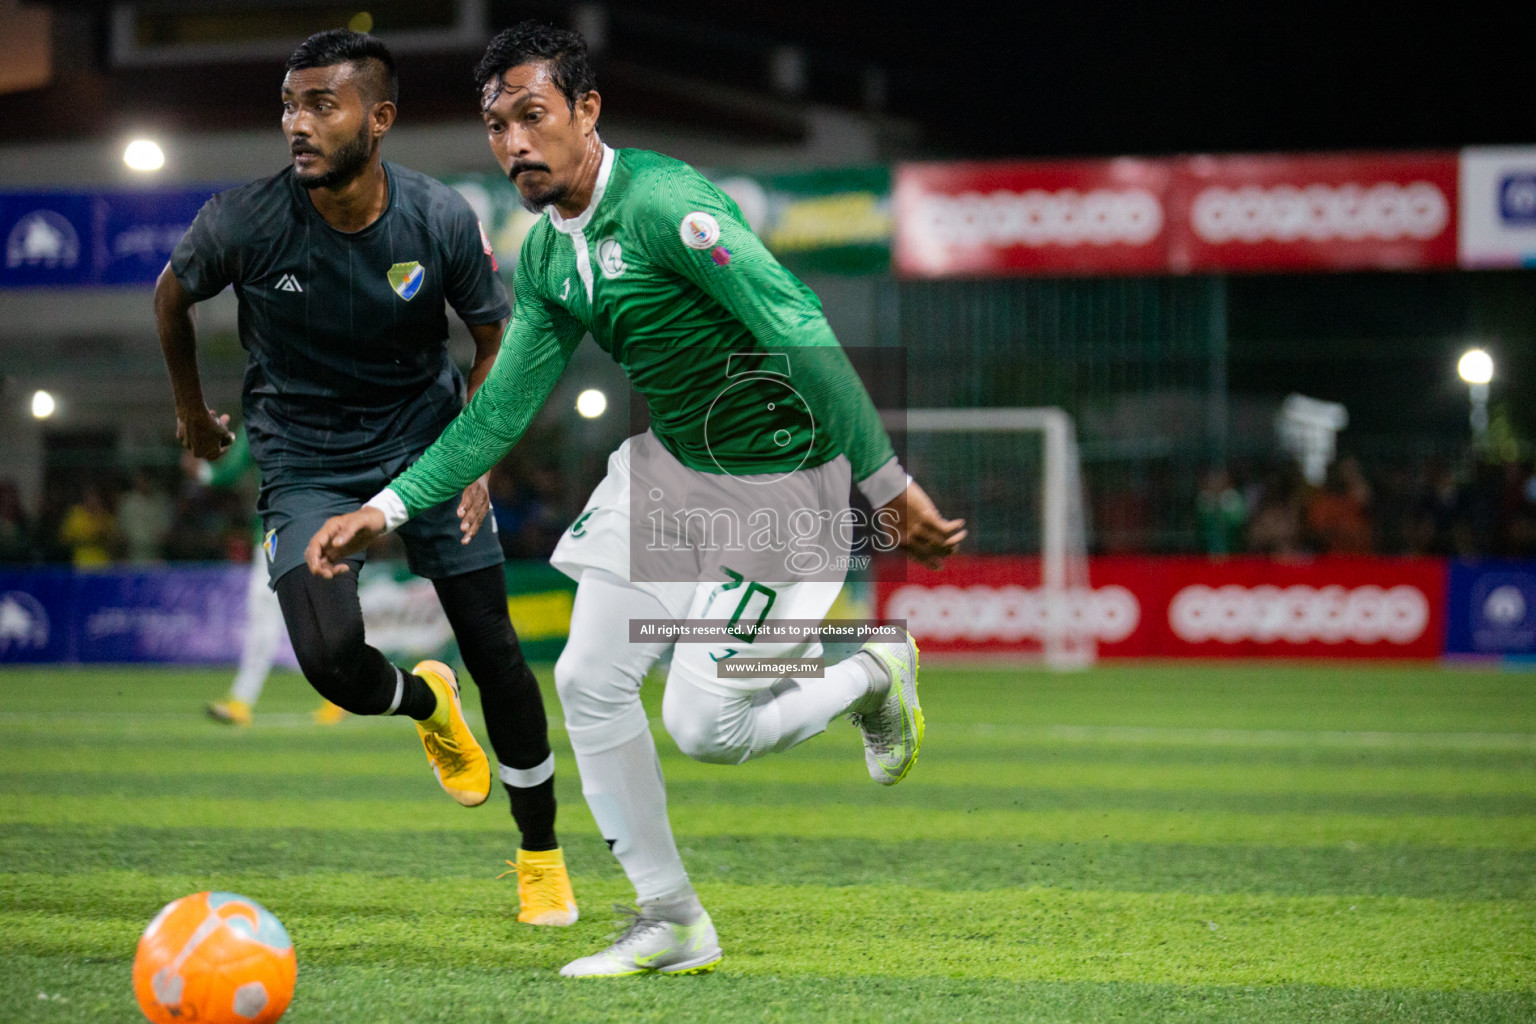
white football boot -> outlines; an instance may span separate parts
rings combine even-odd
[[[572,961],[561,969],[560,976],[573,978],[620,977],[653,973],[676,975],[698,974],[713,971],[723,958],[716,931],[707,912],[701,911],[699,918],[691,924],[681,924],[648,916],[647,912],[616,904],[615,910],[633,918],[625,931],[606,949],[596,954]]]
[[[903,642],[875,641],[865,644],[863,650],[876,659],[889,675],[891,684],[878,706],[861,712],[855,711],[849,714],[849,720],[861,730],[865,747],[866,763],[871,779],[883,785],[893,785],[902,780],[915,764],[925,732],[924,718],[918,701],[917,684],[919,652],[915,641],[908,632]]]

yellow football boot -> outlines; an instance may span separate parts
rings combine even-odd
[[[579,914],[561,849],[557,848],[549,851],[530,851],[518,849],[516,862],[506,861],[517,873],[520,908],[518,921],[538,926],[568,926],[577,923]],[[510,871],[496,877],[505,877]]]
[[[310,714],[315,724],[328,726],[337,724],[350,715],[346,710],[326,699],[322,704]]]
[[[491,786],[491,774],[487,757],[464,719],[456,676],[451,668],[439,661],[425,660],[415,666],[411,671],[428,683],[438,698],[438,707],[430,719],[415,723],[435,774],[444,790],[463,806],[472,807],[480,805],[488,799]]]
[[[250,705],[242,701],[231,698],[224,701],[208,703],[205,709],[210,718],[222,723],[244,727],[252,725],[253,715]]]

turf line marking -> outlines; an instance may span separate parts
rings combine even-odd
[[[1536,751],[1536,733],[1452,732],[1415,732],[1257,729],[1058,725],[1001,725],[983,722],[938,724],[947,731],[963,731],[974,735],[1016,738],[1036,737],[1079,742],[1115,742],[1242,746],[1285,746],[1300,745],[1379,748],[1447,747],[1456,749]]]
[[[1227,846],[1323,846],[1353,843],[1536,850],[1536,816],[1385,815],[1301,812],[1266,813],[1105,810],[1062,810],[890,808],[874,804],[832,804],[771,808],[702,801],[681,803],[670,809],[677,836],[706,835],[899,838],[939,840],[957,837],[1020,842],[1143,842]],[[130,801],[106,801],[93,797],[0,795],[0,825],[176,827],[190,820],[216,822],[222,828],[314,827],[341,830],[440,830],[506,833],[512,823],[501,814],[468,814],[447,800],[252,799],[154,796]],[[575,834],[594,829],[588,809],[578,804],[562,808],[562,830]]]
[[[942,721],[932,722],[946,733],[1010,739],[1037,739],[1076,742],[1104,742],[1251,747],[1274,746],[1317,746],[1386,749],[1442,748],[1472,750],[1536,752],[1536,733],[1516,732],[1374,731],[1113,726],[1057,724],[1045,725]],[[57,721],[186,724],[205,717],[178,709],[152,712],[75,711],[0,711],[0,727],[11,722],[30,724]],[[306,727],[333,731],[337,726],[316,727],[309,712],[259,713],[249,729]],[[379,716],[357,716],[344,721],[339,728],[355,729]],[[483,726],[483,718],[467,708],[464,716],[472,726]],[[550,723],[551,735],[564,735],[564,729],[557,723]],[[659,736],[666,731],[657,721],[651,726]],[[231,728],[209,722],[209,729]]]

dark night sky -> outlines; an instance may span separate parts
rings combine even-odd
[[[700,86],[761,93],[768,89],[767,54],[775,43],[798,44],[809,57],[809,101],[859,107],[868,68],[885,72],[886,110],[922,126],[921,150],[938,157],[1050,156],[1457,147],[1470,144],[1536,143],[1536,1],[1419,4],[1387,3],[1282,4],[1245,0],[1191,3],[1029,2],[955,0],[926,4],[864,0],[610,0],[610,48],[599,64],[665,71],[697,97]],[[108,130],[102,111],[126,117],[164,102],[168,87],[150,70],[57,82],[49,117],[29,98],[0,104],[0,136],[76,135]],[[107,4],[102,0],[58,0],[60,11],[91,12],[90,20],[74,19],[61,64],[105,70]],[[460,64],[471,66],[475,53],[440,55],[438,64],[407,62],[443,96],[414,110],[441,115],[461,108]],[[529,16],[569,23],[572,0],[488,0],[493,29]],[[241,88],[209,92],[217,124],[242,123]],[[632,75],[616,74],[614,102],[643,104]],[[644,113],[662,118],[712,117],[652,99]]]
[[[920,119],[936,148],[953,153],[1047,155],[1368,148],[1423,148],[1536,140],[1536,4],[1377,4],[1287,5],[1231,0],[1226,3],[933,4],[811,3],[702,4],[652,0],[644,9],[801,43],[811,49],[814,63],[871,61],[889,69],[888,110]],[[695,59],[709,61],[707,45]]]

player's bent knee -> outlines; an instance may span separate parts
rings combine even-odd
[[[644,713],[639,704],[639,681],[630,677],[608,657],[601,652],[579,643],[569,643],[555,665],[556,688],[569,730],[600,729],[606,724],[626,720],[637,714],[643,719]]]
[[[600,673],[606,668],[611,671],[611,667],[602,665],[598,659],[587,655],[574,644],[568,643],[556,663],[554,673],[557,694],[563,707],[570,707],[581,700],[581,683],[584,678],[592,678],[595,673]]]
[[[735,736],[712,708],[686,707],[679,702],[663,701],[663,723],[681,752],[698,761],[715,764],[740,764],[750,756],[750,735]]]
[[[377,714],[380,709],[365,706],[372,694],[359,692],[359,674],[365,664],[366,642],[360,618],[355,628],[334,625],[328,628],[290,630],[295,655],[303,675],[322,696],[353,714]]]

